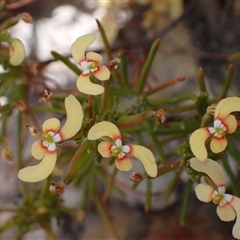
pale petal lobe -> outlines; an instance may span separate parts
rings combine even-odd
[[[38,160],[40,160],[45,156],[47,149],[43,147],[42,142],[42,140],[39,140],[37,141],[32,144],[31,151],[32,156]]]
[[[71,49],[71,53],[75,61],[75,62],[79,63],[85,56],[85,52],[86,48],[94,42],[96,38],[94,34],[86,34],[88,35],[84,35],[76,39],[76,41],[72,44]]]
[[[208,175],[213,181],[217,186],[225,186],[225,179],[223,171],[221,167],[217,162],[210,159],[205,159],[207,160],[203,162],[198,160],[197,158],[194,158],[190,159],[190,166],[195,170],[199,172],[202,172]]]
[[[12,39],[11,44],[10,42],[9,57],[9,61],[11,65],[16,66],[20,65],[22,63],[26,56],[26,53],[25,48],[21,41],[18,39]]]
[[[20,170],[18,174],[18,178],[23,181],[28,182],[36,182],[41,181],[48,177],[51,173],[53,170],[56,163],[57,158],[57,154],[56,151],[53,153],[46,153],[46,154],[43,159],[39,164],[32,166],[27,167]]]
[[[145,147],[137,145],[130,145],[131,150],[130,153],[132,155],[141,161],[143,165],[145,170],[149,176],[154,177],[158,176],[157,175],[157,164],[156,166],[155,158],[153,154],[150,150]]]
[[[65,123],[59,133],[62,137],[62,140],[65,140],[70,138],[77,134],[77,132],[81,129],[83,118],[83,112],[82,107],[80,103],[73,95],[69,95],[69,96],[65,98],[65,102],[66,116],[67,118]]]
[[[48,119],[43,123],[42,128],[43,132],[47,133],[47,132],[51,131],[55,133],[58,132],[60,124],[60,120],[56,118],[51,118],[49,119]]]
[[[198,184],[195,188],[196,195],[199,200],[203,202],[208,202],[212,201],[212,197],[211,194],[212,194],[214,190],[211,186],[204,184]]]
[[[192,133],[189,140],[190,142],[190,146],[193,153],[196,157],[197,158],[201,161],[205,161],[208,155],[207,150],[205,144],[205,143],[207,139],[210,135],[210,134],[207,129],[208,128],[202,128],[198,129]]]
[[[127,171],[131,170],[133,166],[132,167],[132,163],[130,159],[128,159],[130,158],[126,156],[120,159],[118,158],[117,157],[115,161],[115,165],[119,170],[123,171]]]
[[[210,143],[210,147],[212,151],[212,152],[217,153],[219,153],[225,150],[227,146],[227,140],[225,136],[224,136],[220,138],[214,137],[213,137]]]
[[[111,150],[112,144],[111,144],[107,142],[101,142],[100,144],[99,142],[98,149],[98,150],[102,157],[108,158],[112,156]]]
[[[217,208],[217,213],[219,217],[222,221],[228,221],[226,222],[234,220],[236,218],[236,214],[233,208],[230,204],[226,204],[222,207],[218,205]]]
[[[78,78],[77,81],[77,87],[79,91],[83,93],[88,95],[92,95],[94,96],[102,94],[104,92],[104,88],[101,85],[97,84],[91,82],[89,78],[89,75],[84,76],[82,73]]]
[[[215,112],[214,118],[219,118],[217,117],[223,118],[227,117],[231,112],[240,111],[240,98],[238,97],[230,97],[223,99],[218,103],[216,107]]]
[[[109,69],[105,66],[99,66],[97,71],[93,72],[94,76],[98,79],[102,81],[107,80],[110,78],[110,73]]]
[[[96,124],[90,129],[87,136],[89,140],[95,140],[100,138],[104,136],[106,136],[111,138],[114,140],[116,140],[118,138],[122,139],[121,138],[121,135],[119,130],[116,125],[112,123],[107,121],[103,121]]]

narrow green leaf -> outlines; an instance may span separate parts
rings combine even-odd
[[[69,60],[69,58],[65,57],[54,51],[51,51],[51,53],[56,60],[60,60],[62,62],[68,67],[75,73],[78,75],[80,75],[82,72],[76,65]]]
[[[120,61],[121,59],[120,63],[120,67],[122,78],[123,85],[124,89],[129,90],[130,88],[129,80],[128,76],[128,72],[127,65],[126,57],[125,53],[121,52],[119,54]]]
[[[160,45],[160,39],[156,39],[152,45],[152,46],[149,53],[145,63],[140,74],[136,87],[136,91],[137,93],[141,93],[145,84],[146,80],[147,80],[147,76],[149,72],[158,49]]]
[[[183,196],[183,200],[181,208],[180,219],[180,225],[183,226],[184,226],[186,222],[186,218],[189,204],[191,192],[192,187],[192,183],[193,183],[191,179],[190,178],[185,186],[185,188]]]
[[[234,71],[234,67],[233,64],[230,64],[228,68],[227,74],[225,80],[224,84],[222,89],[221,98],[225,98],[227,95],[232,79]]]

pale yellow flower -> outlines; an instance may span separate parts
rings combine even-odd
[[[190,163],[191,167],[196,171],[204,173],[209,176],[216,186],[216,188],[206,184],[201,183],[197,185],[195,189],[196,195],[199,200],[203,202],[212,202],[217,205],[217,213],[219,217],[222,221],[232,221],[237,217],[235,224],[232,231],[233,236],[238,239],[240,238],[240,199],[236,196],[225,193],[226,189],[226,185],[223,171],[221,167],[217,162],[207,158],[204,162],[200,161],[196,158],[191,158]]]
[[[93,52],[89,52],[85,53],[86,48],[94,42],[96,38],[94,34],[88,34],[77,38],[77,40],[72,44],[71,48],[71,52],[74,59],[76,63],[78,63],[82,72],[78,79],[77,80],[77,87],[80,92],[91,95],[98,95],[103,93],[104,89],[101,85],[91,82],[90,78],[90,74],[92,74],[98,79],[102,81],[108,80],[110,76],[110,72],[108,68],[105,66],[100,65],[102,61],[102,57],[100,54]]]
[[[141,161],[148,175],[152,177],[157,177],[157,167],[154,156],[150,150],[145,147],[137,145],[123,145],[122,140],[121,134],[119,130],[116,125],[112,123],[107,121],[103,121],[96,124],[89,130],[88,135],[88,140],[95,140],[106,137],[110,138],[113,141],[104,141],[100,142],[98,146],[98,150],[102,157],[108,158],[112,156],[116,158],[115,160],[115,164],[118,169],[122,171],[129,171],[132,167],[132,163],[129,157],[131,155],[135,157]]]
[[[190,143],[191,149],[193,153],[198,159],[202,161],[206,160],[208,155],[207,150],[205,144],[206,140],[211,136],[212,138],[210,144],[210,149],[215,153],[219,153],[225,150],[227,143],[226,134],[230,134],[236,131],[237,125],[237,121],[234,115],[230,114],[236,111],[240,111],[240,97],[229,97],[220,101],[217,105],[215,110],[213,127],[206,127],[198,129],[191,134],[190,139]]]
[[[55,166],[57,158],[57,143],[63,142],[72,137],[79,131],[82,125],[83,117],[83,113],[81,105],[77,99],[72,95],[65,98],[65,105],[67,118],[65,123],[59,131],[60,124],[60,120],[56,118],[52,118],[48,119],[43,123],[42,127],[43,133],[38,135],[43,139],[37,141],[33,143],[31,150],[33,157],[42,161],[38,164],[33,166],[26,167],[20,170],[18,174],[19,179],[26,182],[37,182],[43,180],[49,176],[53,170]]]

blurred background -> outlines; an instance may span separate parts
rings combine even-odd
[[[206,1],[196,0],[166,0],[146,1],[142,0],[116,1],[88,1],[70,0],[66,1],[56,0],[35,0],[6,0],[9,15],[28,11],[33,18],[33,24],[28,24],[22,21],[10,30],[12,35],[21,39],[26,47],[28,57],[33,61],[43,63],[34,78],[45,80],[46,86],[40,86],[34,90],[34,94],[42,94],[43,88],[47,86],[53,92],[59,93],[65,89],[75,88],[76,76],[60,62],[52,60],[51,51],[55,51],[65,56],[70,56],[70,47],[76,38],[87,33],[95,33],[100,38],[90,47],[96,51],[103,54],[104,50],[95,19],[97,19],[103,24],[110,42],[113,54],[116,58],[120,50],[126,52],[130,60],[129,65],[129,73],[134,82],[134,74],[139,71],[154,40],[160,38],[161,44],[149,76],[148,88],[153,88],[159,84],[180,76],[185,76],[186,80],[162,92],[161,98],[174,96],[178,93],[187,91],[196,92],[198,88],[197,83],[197,73],[200,66],[204,70],[208,88],[212,97],[220,94],[229,64],[233,63],[235,70],[233,80],[233,85],[230,90],[231,94],[239,94],[239,81],[240,77],[239,58],[233,58],[233,54],[240,52],[240,0],[210,0]],[[108,206],[114,224],[122,239],[158,239],[162,240],[189,239],[233,239],[231,232],[233,223],[224,223],[216,216],[216,206],[199,202],[193,192],[190,201],[186,225],[181,227],[179,213],[182,199],[181,194],[183,189],[180,181],[174,200],[167,204],[154,204],[158,206],[144,214],[143,200],[137,201],[130,199],[125,200],[114,197],[109,199]],[[57,228],[59,239],[113,239],[96,213],[94,205],[90,204],[84,220],[81,216],[63,215],[60,222],[61,227]],[[64,200],[71,206],[77,205],[78,195],[75,189],[65,191]],[[17,187],[13,183],[10,188],[0,187],[0,201],[6,202],[8,191]],[[43,233],[39,230],[34,230],[26,235],[26,239],[44,239]],[[0,212],[0,224],[5,217]],[[5,234],[0,239],[8,239]]]

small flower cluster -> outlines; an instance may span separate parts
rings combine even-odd
[[[201,183],[196,186],[195,190],[198,200],[205,202],[212,202],[217,205],[217,214],[222,221],[231,221],[238,217],[232,231],[233,236],[238,239],[240,238],[240,224],[239,220],[240,214],[240,198],[226,193],[226,185],[223,170],[219,163],[208,158],[208,151],[206,145],[210,144],[210,150],[214,153],[221,153],[227,148],[227,141],[226,134],[231,134],[236,131],[238,124],[236,118],[232,113],[240,110],[240,97],[229,97],[220,101],[215,108],[213,127],[205,127],[195,130],[190,137],[190,144],[192,152],[195,156],[195,158],[190,159],[190,164],[193,169],[199,172],[201,172],[209,176],[214,185],[212,186]]]
[[[19,179],[26,182],[35,182],[42,181],[50,175],[55,166],[57,158],[57,145],[75,136],[80,130],[82,126],[84,115],[80,102],[72,95],[65,98],[66,121],[62,128],[59,131],[60,121],[56,118],[51,118],[46,120],[42,126],[42,131],[40,134],[35,127],[28,126],[33,137],[37,137],[41,139],[33,143],[31,150],[32,156],[38,160],[42,160],[39,164],[21,169],[18,174]],[[95,140],[102,139],[98,146],[98,150],[101,156],[105,158],[114,157],[116,168],[122,171],[128,171],[133,167],[129,157],[130,155],[140,160],[145,168],[147,174],[151,177],[157,177],[157,165],[154,156],[150,150],[145,147],[137,145],[123,145],[120,131],[116,125],[111,122],[105,121],[97,123],[90,128],[87,135],[87,140]],[[95,82],[96,78],[102,81],[108,80],[110,77],[110,70],[105,66],[101,65],[102,60],[102,56],[94,52],[89,52],[85,53],[86,48],[93,43],[96,35],[88,34],[78,38],[72,45],[71,50],[73,58],[79,65],[81,73],[77,80],[77,87],[80,92],[89,95],[98,95],[104,93],[104,88]],[[41,101],[46,103],[48,96],[47,91]]]

